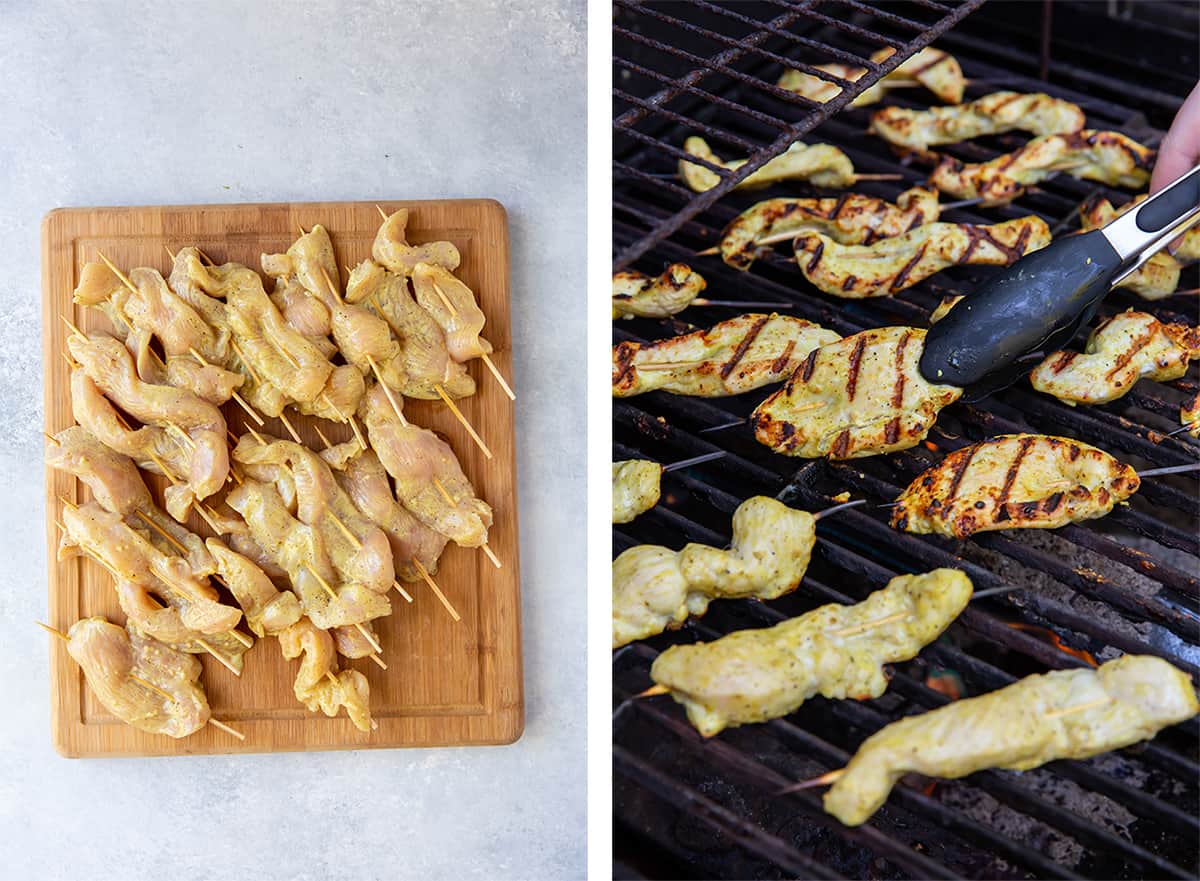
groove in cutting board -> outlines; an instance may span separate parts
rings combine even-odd
[[[435,579],[463,617],[456,625],[424,584],[405,585],[416,601],[410,605],[392,591],[393,615],[375,623],[389,669],[384,672],[367,659],[338,662],[362,671],[370,682],[372,711],[379,727],[370,733],[358,732],[343,713],[332,719],[308,711],[293,697],[292,684],[301,662],[282,659],[276,639],[257,640],[238,679],[209,656],[201,655],[202,679],[215,718],[232,722],[247,736],[244,743],[210,726],[182,740],[144,733],[119,722],[98,703],[61,640],[51,639],[52,736],[58,752],[70,757],[131,756],[512,743],[524,726],[520,627],[514,417],[513,405],[479,359],[467,365],[479,389],[474,396],[456,402],[495,453],[489,462],[443,403],[404,399],[405,416],[447,438],[481,497],[493,507],[495,518],[488,542],[505,566],[497,571],[481,552],[447,545]],[[374,201],[58,209],[47,214],[42,229],[44,398],[46,431],[52,434],[72,424],[64,326],[60,314],[86,331],[111,329],[100,311],[74,305],[71,298],[82,266],[101,251],[119,267],[151,266],[169,275],[167,251],[196,244],[217,262],[236,261],[259,270],[260,254],[282,252],[297,238],[299,226],[325,225],[333,240],[340,272],[366,258],[380,221]],[[504,208],[492,200],[380,201],[386,211],[409,206],[408,241],[450,240],[463,254],[457,275],[475,291],[488,321],[483,332],[496,348],[491,357],[506,378],[512,379],[508,233]],[[57,562],[59,496],[78,502],[91,497],[85,485],[66,474],[46,469],[46,499],[49,558],[49,623],[64,630],[78,618],[100,614],[124,622],[108,572],[86,558]],[[303,416],[290,409],[287,415],[310,448],[323,447],[311,426],[316,421],[335,444],[353,437],[348,427]],[[232,430],[240,434],[247,419],[233,402],[221,408]],[[160,505],[165,478],[142,473]],[[194,514],[186,525],[204,537],[212,531]],[[279,420],[267,420],[267,432],[287,437]]]

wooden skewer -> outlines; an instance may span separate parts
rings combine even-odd
[[[196,447],[194,440],[179,426],[175,423],[168,420],[165,423],[166,428],[175,432],[179,437],[183,439],[190,448],[194,451]]]
[[[435,385],[434,388],[437,393],[464,427],[468,433],[488,459],[493,459],[493,454],[457,406],[440,385]]]
[[[262,385],[261,379],[238,345],[236,341],[231,339],[230,344],[233,350],[242,364],[247,370],[256,384]]]
[[[382,219],[385,221],[387,220],[388,216],[380,206],[377,203],[375,206]]]
[[[164,241],[163,245],[164,249],[170,258],[173,264],[175,262],[176,256],[166,244]]]
[[[514,393],[486,352],[481,352],[480,357],[510,399],[516,401]],[[432,286],[436,294],[441,300],[444,306],[453,317],[457,315],[457,309],[441,289],[435,282]]]
[[[337,302],[342,303],[341,291],[338,285],[334,284],[327,270],[323,265],[318,265],[323,278]]]
[[[411,561],[414,567],[429,586],[439,600],[455,622],[461,621],[461,617],[454,607],[440,589],[424,565],[414,556]]]
[[[97,254],[101,260],[121,281],[125,287],[135,294],[138,293],[137,288],[127,276],[119,269],[101,252],[97,249]]]
[[[263,419],[236,391],[232,391],[232,397],[260,427],[265,424]],[[193,347],[189,347],[189,352],[198,360],[201,365],[208,367],[213,366]]]
[[[196,643],[202,647],[220,663],[232,672],[235,676],[240,678],[241,672],[226,658],[218,652],[205,640],[201,638],[197,638]]]
[[[794,307],[794,303],[783,301],[742,301],[698,298],[691,301],[690,306],[706,306],[729,307],[744,309],[780,309]]]
[[[207,723],[231,735],[242,741],[245,741],[245,735],[222,722],[210,717]]]
[[[206,507],[198,502],[194,502],[193,508],[209,526],[217,536],[222,535],[223,531],[215,521],[215,512],[206,509]]]
[[[133,674],[129,674],[128,678],[135,682],[169,700],[174,701],[174,697],[154,684]]]
[[[490,548],[488,544],[480,545],[481,549],[497,569],[503,568],[500,560],[499,559]]]
[[[295,428],[288,419],[285,412],[281,411],[279,415],[280,420],[291,436],[296,443],[301,444],[303,443]]]
[[[280,347],[279,351],[283,356],[295,369],[301,369],[301,365],[291,353],[286,348]]]
[[[342,520],[331,510],[324,511],[333,521],[339,529],[355,548],[360,550],[364,547],[358,537],[353,534]],[[409,603],[413,602],[412,596],[400,585],[398,581],[393,580],[392,585]]]
[[[79,368],[80,366],[67,351],[61,351],[60,353],[72,371]]]
[[[334,446],[325,435],[324,435],[319,426],[314,424],[314,430],[324,445],[326,450],[330,449]]]
[[[207,264],[211,266],[216,265],[214,260],[205,252],[198,246],[194,246],[198,254]]]
[[[173,484],[178,484],[179,482],[167,465],[151,450],[147,450],[146,455],[160,470],[167,479]]]
[[[899,612],[880,619],[859,624],[833,631],[831,635],[840,636],[848,636],[857,635],[892,622],[907,619],[911,617],[911,613],[907,612]]]
[[[325,673],[326,678],[328,678],[332,683],[336,685],[340,685],[340,681],[338,679],[331,671],[327,670]]]
[[[457,502],[449,493],[442,482],[437,478],[433,478],[433,482],[436,488],[441,494],[448,504],[452,506],[456,506]]]
[[[1110,702],[1114,699],[1106,695],[1106,696],[1081,704],[1075,706],[1053,711],[1046,714],[1044,718],[1055,718],[1070,714],[1087,710]]]
[[[667,694],[671,691],[666,685],[656,684],[634,696],[635,699],[644,698]]]
[[[776,794],[781,795],[802,790],[831,784],[835,782],[845,773],[845,768],[832,770],[818,777],[792,784],[778,791]]]
[[[73,332],[75,334],[87,339],[86,335],[68,318],[60,313],[59,317]]]
[[[42,433],[49,443],[56,446],[61,445],[57,438],[47,432],[43,431]]]
[[[312,566],[305,564],[305,568],[309,571],[325,591],[330,598],[335,600],[339,598],[336,593],[328,583]],[[355,623],[354,626],[368,643],[374,648],[377,653],[382,653],[382,647],[378,642],[361,623]],[[386,665],[383,665],[381,660],[376,662],[386,670]]]
[[[394,397],[391,389],[383,379],[382,374],[373,356],[367,354],[367,359],[372,370],[379,384],[383,389],[388,400],[403,427],[409,424],[404,416],[401,408]]]
[[[890,181],[903,180],[904,175],[895,173],[884,173],[882,174],[855,174],[852,180],[856,183],[862,181]]]
[[[632,366],[637,370],[648,370],[652,371],[681,369],[704,364],[707,361],[701,360],[694,360],[692,361],[668,362],[646,362],[640,363],[634,362]]]
[[[388,668],[387,664],[383,660],[378,653],[376,653],[369,656],[372,661],[383,670],[387,670]]]

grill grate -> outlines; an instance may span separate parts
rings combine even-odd
[[[965,543],[896,532],[875,504],[821,522],[811,568],[798,591],[772,603],[716,602],[699,622],[614,653],[614,836],[622,863],[656,876],[942,878],[1094,878],[1195,877],[1200,856],[1200,727],[1194,719],[1145,744],[1082,762],[1057,762],[1022,775],[992,771],[937,785],[933,793],[902,783],[870,824],[851,831],[822,812],[819,790],[775,797],[780,786],[842,766],[860,742],[887,722],[946,702],[925,680],[938,667],[956,671],[970,695],[992,691],[1032,672],[1085,665],[1085,653],[1102,661],[1123,652],[1154,653],[1200,676],[1200,500],[1193,476],[1148,479],[1129,507],[1098,520],[1045,533],[986,534]],[[859,171],[901,174],[900,182],[864,182],[854,189],[888,198],[924,179],[929,168],[898,161],[880,140],[863,136],[871,109],[843,109],[857,91],[817,108],[773,87],[784,64],[846,60],[872,70],[853,89],[865,88],[886,70],[861,61],[883,44],[899,48],[891,67],[929,41],[954,54],[971,80],[966,101],[999,88],[1047,92],[1082,105],[1091,126],[1118,130],[1155,144],[1186,89],[1175,78],[1150,76],[1154,57],[1184,57],[1196,40],[1197,21],[1185,16],[1186,33],[1157,22],[1111,22],[1084,6],[1056,3],[1048,59],[1029,5],[994,1],[963,22],[979,4],[888,3],[882,13],[861,3],[631,4],[615,6],[614,265],[657,274],[665,262],[686,261],[709,280],[709,292],[724,299],[789,301],[790,313],[846,334],[891,323],[924,326],[941,297],[970,290],[990,270],[957,267],[886,300],[838,301],[812,289],[781,250],[758,260],[750,273],[735,272],[715,257],[697,258],[735,215],[765,195],[727,191],[803,132],[846,150]],[[729,515],[750,494],[772,495],[811,511],[842,490],[884,505],[921,470],[964,444],[1014,430],[1056,433],[1091,441],[1141,468],[1196,462],[1199,446],[1186,436],[1164,436],[1178,426],[1178,403],[1200,387],[1194,370],[1179,382],[1143,385],[1112,405],[1072,408],[1023,386],[943,411],[926,444],[898,454],[839,463],[787,459],[759,445],[744,425],[736,425],[770,390],[727,399],[695,399],[656,393],[614,401],[614,458],[650,458],[666,463],[721,449],[725,458],[665,476],[661,505],[614,531],[615,553],[639,543],[729,542]],[[887,694],[872,702],[811,700],[784,720],[733,729],[704,742],[669,699],[630,700],[649,684],[648,667],[666,646],[772,624],[827,602],[856,602],[897,574],[950,565],[966,570],[978,590],[1011,589],[973,603],[942,639],[896,670]],[[1059,232],[1077,227],[1077,206],[1095,192],[1122,203],[1131,194],[1060,176],[1005,209],[948,211],[955,222],[990,223],[1035,212]],[[750,156],[753,161],[700,198],[673,179],[684,137],[703,133],[719,154]],[[1119,290],[1101,308],[1105,316],[1135,305],[1166,320],[1197,321],[1195,300],[1178,296],[1150,304]],[[618,322],[613,341],[655,339],[693,329],[679,320]],[[986,160],[1023,142],[1016,134],[950,147],[944,151],[968,161]],[[1127,32],[1152,44],[1115,60],[1101,48]],[[928,107],[920,89],[891,92],[886,103]],[[717,307],[684,316],[706,326],[738,313]],[[916,40],[907,23],[936,18]],[[1195,269],[1186,271],[1181,289],[1200,284]],[[816,194],[802,185],[765,194]],[[1073,34],[1098,33],[1093,51]],[[1044,59],[1052,82],[1036,78]]]

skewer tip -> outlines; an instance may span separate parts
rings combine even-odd
[[[783,795],[802,790],[822,786],[829,785],[835,782],[845,773],[845,768],[833,770],[818,777],[792,784],[777,791],[776,795]]]
[[[35,624],[42,629],[64,641],[69,642],[69,637],[61,631],[42,622],[35,620]]]
[[[635,699],[646,698],[670,693],[670,688],[660,684],[656,684],[633,696]]]
[[[245,741],[245,735],[230,726],[210,717],[209,724],[242,741]]]

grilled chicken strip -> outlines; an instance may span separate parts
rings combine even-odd
[[[956,779],[989,767],[1025,771],[1058,759],[1084,759],[1152,738],[1160,729],[1187,720],[1200,712],[1192,683],[1186,674],[1156,656],[1123,656],[1093,669],[1060,670],[1028,677],[989,694],[963,700],[891,723],[866,740],[824,798],[824,809],[848,826],[860,825],[877,812],[903,774],[914,772],[933,777]]]
[[[911,448],[926,436],[941,409],[958,399],[963,391],[953,386],[928,384],[918,369],[926,331],[907,327],[891,327],[864,331],[814,350],[783,386],[760,404],[750,416],[757,441],[784,455],[812,458],[827,456],[834,459],[849,459]]]
[[[425,525],[404,508],[395,498],[386,470],[373,450],[363,450],[355,441],[333,447],[319,454],[334,471],[335,479],[362,513],[384,531],[390,544],[397,577],[410,583],[423,578],[413,561],[419,562],[430,574],[436,574],[439,558],[448,541],[447,537]]]
[[[870,131],[897,147],[925,154],[931,146],[953,144],[981,136],[998,134],[1015,130],[1027,131],[1037,136],[1077,132],[1085,126],[1085,115],[1078,105],[1041,93],[1022,93],[1003,91],[987,95],[967,104],[918,110],[892,106],[876,111],[872,116]]]
[[[733,513],[731,550],[724,550],[693,543],[676,552],[662,546],[644,545],[625,550],[613,563],[613,649],[678,627],[690,616],[703,616],[711,600],[718,598],[742,598],[775,599],[795,589],[806,571],[815,539],[815,518],[809,513],[792,509],[773,499],[760,496],[747,499]]]
[[[228,451],[225,441],[226,423],[221,413],[215,406],[187,391],[167,386],[153,385],[142,381],[126,348],[116,338],[98,334],[89,338],[74,333],[68,340],[68,349],[94,384],[110,401],[141,422],[166,429],[171,422],[186,435],[185,445],[190,448],[190,461],[186,474],[188,486],[198,499],[207,498],[222,487],[228,475]]]
[[[1144,299],[1153,301],[1171,296],[1178,287],[1181,270],[1184,265],[1200,260],[1200,228],[1193,228],[1182,236],[1182,242],[1173,255],[1164,250],[1154,254],[1146,263],[1115,285],[1128,288]],[[1134,207],[1146,198],[1144,193],[1117,209],[1106,199],[1096,197],[1083,204],[1080,210],[1082,230],[1086,231],[1102,227]]]
[[[1060,171],[1080,179],[1097,181],[1108,185],[1137,189],[1147,186],[1155,155],[1154,151],[1117,132],[1085,129],[1074,133],[1047,135],[1032,139],[1019,149],[985,163],[965,164],[952,157],[944,157],[928,180],[940,190],[961,199],[982,198],[984,206],[1006,204],[1024,194],[1025,189]]]
[[[710,737],[729,727],[784,717],[816,694],[831,699],[873,699],[883,694],[889,681],[883,665],[912,659],[924,647],[936,639],[964,609],[972,596],[972,583],[962,571],[938,569],[924,574],[899,576],[855,606],[828,604],[769,628],[737,631],[713,642],[671,646],[654,660],[650,678],[669,689],[673,698],[685,707],[689,719],[703,737]]]
[[[690,305],[707,286],[705,279],[685,264],[676,263],[669,265],[659,277],[652,278],[640,272],[630,271],[615,273],[612,278],[612,302],[613,318],[631,318],[636,317],[665,318],[682,311]]]
[[[629,523],[641,514],[657,505],[660,497],[663,466],[659,463],[647,460],[627,460],[612,463],[612,473],[613,523]]]
[[[957,450],[917,477],[901,494],[891,517],[893,527],[919,534],[937,534],[962,539],[977,532],[1021,528],[1055,528],[1071,522],[1102,517],[1139,489],[1140,481],[1134,469],[1101,450],[1076,440],[1044,435],[1019,434],[998,437]]]
[[[736,269],[748,270],[756,259],[769,252],[771,246],[759,244],[765,239],[807,232],[820,232],[843,244],[869,244],[879,239],[893,237],[939,218],[938,195],[934,189],[918,186],[902,192],[894,204],[873,196],[847,193],[835,198],[776,198],[757,203],[734,219],[725,229],[719,246],[722,260]]]
[[[390,271],[408,277],[420,262],[440,266],[452,271],[460,265],[460,255],[456,247],[450,242],[432,242],[419,245],[409,245],[406,240],[406,232],[409,216],[409,210],[402,207],[387,217],[380,226],[372,246],[372,258]]]
[[[811,351],[840,339],[837,334],[805,320],[775,314],[767,315],[750,313],[719,323],[711,328],[652,343],[620,342],[613,350],[612,384],[614,397],[628,397],[655,390],[701,397],[720,397],[739,394],[781,381],[801,365]]]
[[[369,706],[369,685],[364,674],[351,670],[337,672],[333,638],[306,618],[302,618],[279,635],[280,648],[284,658],[291,659],[304,656],[294,684],[294,692],[297,699],[313,712],[320,711],[330,718],[336,716],[339,708],[344,707],[355,727],[362,731],[370,731],[375,725],[371,718]],[[326,673],[333,673],[337,682],[330,681]]]
[[[382,388],[375,384],[364,397],[362,413],[371,446],[395,483],[396,497],[405,508],[422,523],[463,547],[479,547],[487,542],[487,532],[492,523],[492,510],[488,504],[475,497],[475,490],[465,475],[452,449],[431,431],[411,424],[401,425]]]
[[[1029,216],[985,226],[936,222],[917,227],[906,233],[865,245],[843,245],[820,233],[803,233],[794,240],[795,258],[804,277],[825,293],[849,299],[889,296],[914,285],[945,268],[957,265],[1008,265],[1026,254],[1047,246],[1051,237],[1049,228],[1038,216]]]
[[[831,189],[843,189],[852,185],[856,179],[852,162],[844,152],[834,146],[826,144],[805,145],[797,140],[782,154],[772,159],[737,185],[734,189],[757,189],[787,181],[806,181],[816,186]],[[695,192],[705,192],[716,186],[723,178],[718,173],[704,166],[681,159],[678,166],[680,178]],[[725,161],[715,154],[704,139],[698,136],[691,136],[684,141],[684,152],[733,173],[744,164],[746,160]]]
[[[456,362],[462,363],[493,351],[492,344],[480,336],[486,320],[471,289],[443,266],[429,263],[417,263],[412,272],[412,282],[416,300],[434,319],[444,332],[448,351]]]
[[[409,291],[407,278],[371,261],[363,261],[350,273],[345,299],[351,303],[361,303],[376,310],[391,330],[399,347],[398,357],[393,361],[396,376],[386,375],[389,387],[400,390],[404,396],[432,400],[440,399],[435,387],[440,386],[451,399],[474,395],[475,383],[465,368],[451,357],[444,332],[432,316],[415,301]]]
[[[142,731],[179,738],[188,736],[206,725],[211,715],[205,692],[199,682],[201,666],[198,660],[142,635],[130,624],[125,630],[100,617],[80,619],[68,630],[68,652],[83,670],[86,680],[102,705],[117,718]]]
[[[851,101],[850,107],[859,107],[879,102],[893,88],[918,82],[946,103],[960,104],[966,82],[959,64],[953,56],[932,47],[926,47]],[[779,78],[778,86],[820,103],[827,103],[841,94],[842,88],[835,84],[797,70],[788,70]],[[869,72],[866,68],[838,63],[826,63],[814,67],[850,82],[856,82]],[[896,51],[889,46],[871,54],[871,61],[878,64],[890,57]]]
[[[1029,374],[1031,383],[1036,390],[1049,394],[1070,405],[1105,403],[1122,397],[1142,378],[1163,382],[1184,376],[1190,359],[1200,358],[1200,329],[1181,324],[1163,324],[1149,314],[1130,310],[1109,318],[1091,332],[1083,353],[1060,351],[1049,356]]]

